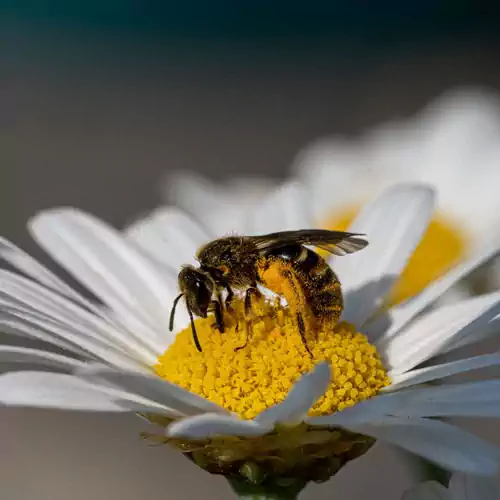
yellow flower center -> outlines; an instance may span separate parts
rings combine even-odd
[[[326,392],[309,412],[311,416],[328,415],[371,397],[391,382],[374,346],[350,324],[344,322],[334,325],[326,323],[318,324],[305,334],[312,358],[303,345],[292,310],[262,298],[254,301],[251,321],[247,332],[243,302],[238,299],[233,301],[233,312],[225,314],[224,319],[226,326],[225,333],[220,333],[213,324],[214,317],[194,321],[203,351],[198,353],[193,340],[191,326],[177,334],[175,341],[161,357],[154,368],[158,375],[192,392],[200,395],[247,419],[251,419],[264,410],[282,401],[300,376],[312,370],[313,366],[321,360],[330,361],[332,371],[332,380]],[[306,324],[313,324],[308,316]]]
[[[392,291],[389,302],[392,306],[412,297],[421,291],[430,283],[444,274],[449,268],[466,255],[470,240],[461,228],[447,217],[439,214],[432,219],[422,240],[415,250],[399,280]],[[326,228],[338,230],[346,230],[359,211],[359,207],[347,207],[323,224]]]

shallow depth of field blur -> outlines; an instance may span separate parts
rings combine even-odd
[[[75,205],[120,226],[160,204],[165,173],[176,170],[193,170],[219,181],[235,175],[283,179],[297,152],[316,138],[334,135],[353,137],[388,119],[409,117],[447,90],[458,88],[486,89],[500,95],[500,33],[496,14],[481,11],[470,2],[441,2],[438,7],[423,2],[410,13],[396,12],[397,2],[383,2],[379,7],[330,3],[195,2],[188,5],[90,2],[79,10],[62,2],[26,8],[14,4],[1,10],[2,62],[0,129],[2,160],[0,175],[1,233],[39,257],[44,258],[23,229],[26,219],[39,209],[57,205]],[[211,477],[165,447],[150,448],[138,438],[142,423],[133,417],[62,413],[47,411],[0,409],[0,498],[16,500],[107,500],[233,498],[223,478]],[[415,480],[399,453],[380,445],[328,483],[308,488],[303,499],[354,500],[372,498],[398,499],[401,491]],[[498,424],[480,422],[475,432],[500,443]]]

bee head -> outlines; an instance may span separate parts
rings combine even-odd
[[[181,270],[178,276],[178,282],[180,290],[185,298],[188,309],[195,315],[203,318],[207,317],[209,307],[212,297],[214,286],[211,277],[203,271],[192,266],[184,266]]]

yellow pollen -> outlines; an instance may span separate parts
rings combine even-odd
[[[389,304],[393,305],[404,301],[414,296],[424,289],[427,285],[444,274],[449,268],[465,256],[470,242],[463,230],[445,216],[439,214],[432,219],[422,240],[412,256],[400,278],[392,291]],[[349,207],[341,211],[322,225],[327,228],[338,230],[346,230],[359,211],[358,207]]]
[[[307,333],[307,343],[314,357],[308,354],[303,344],[290,308],[262,299],[254,301],[251,324],[247,339],[242,300],[233,300],[233,312],[225,314],[224,319],[226,326],[225,333],[220,333],[213,324],[215,318],[197,319],[195,323],[203,352],[197,352],[190,327],[178,333],[174,342],[160,358],[154,369],[159,376],[192,392],[200,395],[247,419],[251,419],[264,410],[284,400],[287,394],[301,375],[311,371],[315,364],[322,360],[329,360],[332,371],[332,380],[327,390],[310,411],[311,416],[327,415],[351,406],[378,393],[390,380],[374,346],[350,324],[344,322],[336,325],[323,323]]]

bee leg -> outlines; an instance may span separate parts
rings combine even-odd
[[[309,348],[307,342],[305,335],[305,325],[304,320],[301,313],[297,312],[296,316],[299,332],[303,343],[305,348],[311,357],[313,357],[312,353]]]
[[[260,297],[261,293],[256,286],[256,284],[252,285],[254,286],[248,288],[245,294],[244,305],[245,318],[246,330],[246,338],[245,343],[241,346],[237,347],[235,350],[239,350],[247,346],[248,342],[248,338],[251,330],[251,320],[250,320],[252,296]]]
[[[220,333],[224,333],[225,329],[224,328],[224,323],[222,311],[221,301],[219,300],[215,300],[213,301],[212,302],[212,307],[214,311],[215,319],[215,323],[211,326],[216,326]]]
[[[252,296],[254,296],[259,299],[262,295],[260,291],[258,289],[256,284],[253,284],[252,286],[248,288],[245,295],[244,306],[245,316],[247,317],[250,315],[251,311],[252,300]]]
[[[224,284],[224,287],[227,292],[227,295],[225,301],[225,307],[228,312],[233,312],[233,307],[232,309],[231,303],[234,297],[234,293],[232,289],[228,284]]]
[[[310,356],[313,357],[312,353],[308,347],[306,338],[305,333],[306,328],[305,327],[305,323],[301,312],[297,310],[296,316],[298,329],[304,346]],[[282,276],[289,282],[296,295],[299,296],[300,293],[295,284],[292,275],[289,271],[286,270],[282,272]]]

